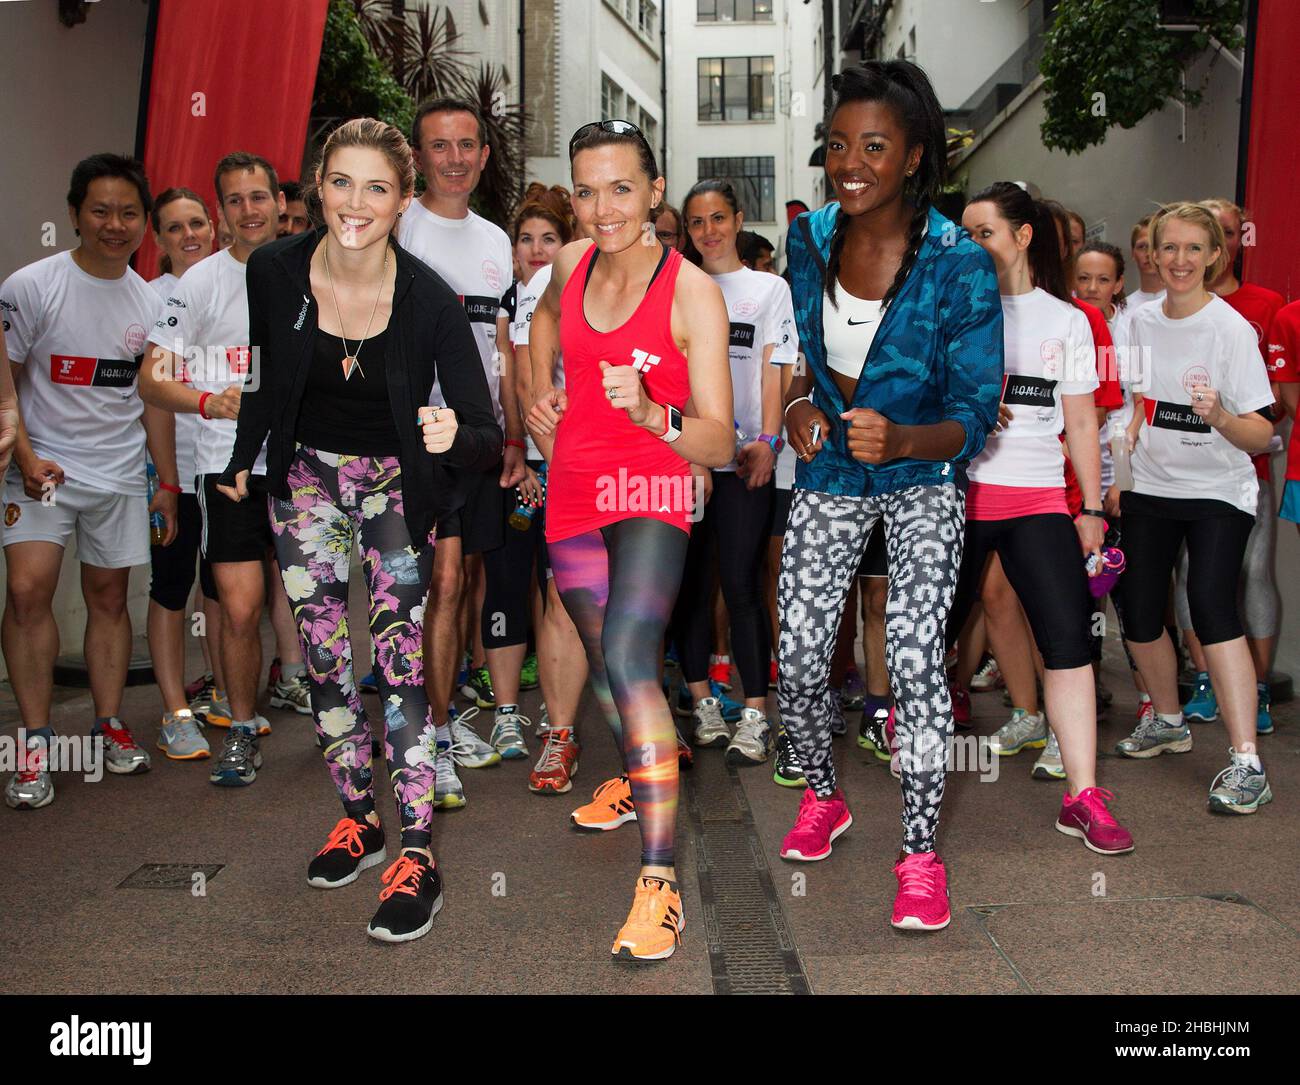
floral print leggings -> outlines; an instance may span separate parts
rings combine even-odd
[[[270,511],[278,562],[297,624],[309,678],[313,717],[327,763],[347,814],[359,820],[374,811],[370,726],[355,683],[347,615],[349,565],[354,541],[358,539],[370,597],[370,631],[376,655],[375,674],[384,711],[386,758],[401,820],[401,847],[428,848],[434,792],[434,731],[424,682],[421,649],[425,601],[432,568],[432,545],[414,549],[404,517],[400,467],[396,457],[361,457],[333,454],[299,446],[287,476],[289,499],[271,498]]]

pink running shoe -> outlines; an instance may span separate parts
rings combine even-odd
[[[971,726],[971,700],[969,690],[955,682],[950,682],[950,691],[952,703],[952,712],[955,726],[966,728]]]
[[[798,861],[819,861],[830,855],[833,841],[851,826],[852,820],[841,789],[825,800],[819,800],[812,789],[808,788],[803,796],[795,825],[784,839],[780,853],[782,859]]]
[[[941,859],[932,851],[901,856],[894,869],[899,885],[891,922],[895,928],[911,930],[938,930],[948,926],[951,920],[946,879],[946,870]]]
[[[1121,854],[1135,850],[1132,835],[1116,821],[1107,808],[1107,802],[1114,799],[1113,793],[1106,789],[1091,786],[1072,799],[1068,792],[1063,798],[1062,807],[1055,826],[1061,833],[1080,838],[1090,850],[1100,854]]]

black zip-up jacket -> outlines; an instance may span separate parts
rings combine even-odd
[[[471,326],[457,294],[431,269],[391,240],[397,267],[385,358],[390,403],[399,438],[405,518],[414,546],[422,547],[435,523],[461,506],[472,477],[492,467],[502,457],[503,435],[493,412],[488,386]],[[246,264],[252,361],[242,397],[234,451],[221,483],[233,486],[236,472],[251,469],[264,440],[267,444],[267,485],[273,496],[288,499],[287,473],[294,456],[296,423],[314,353],[318,319],[309,279],[311,258],[324,229],[277,240],[254,251]],[[417,410],[426,405],[436,376],[447,404],[455,412],[459,426],[451,448],[437,456],[426,451]]]

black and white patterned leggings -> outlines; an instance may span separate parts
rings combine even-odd
[[[894,493],[863,497],[839,496],[805,490],[795,490],[786,530],[778,584],[780,630],[778,650],[778,698],[782,719],[810,786],[820,798],[829,797],[837,788],[832,751],[828,675],[846,595],[875,524],[883,519],[889,572],[886,618],[886,660],[896,704],[895,723],[902,775],[904,852],[933,851],[944,784],[948,747],[953,730],[950,694],[944,668],[945,626],[960,568],[964,537],[965,495],[953,485],[911,487]]]

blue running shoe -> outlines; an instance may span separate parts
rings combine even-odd
[[[373,670],[358,681],[357,686],[360,693],[378,694],[378,685],[376,676]]]
[[[728,723],[736,723],[740,718],[744,708],[743,704],[730,698],[720,684],[714,681],[710,681],[711,694],[718,699],[724,721]]]
[[[1210,722],[1216,720],[1219,715],[1216,696],[1208,672],[1198,671],[1195,677],[1193,695],[1181,711],[1186,720],[1197,722]]]
[[[1271,696],[1269,687],[1267,682],[1257,682],[1258,696],[1257,727],[1257,734],[1262,735],[1272,734],[1274,730],[1274,725],[1271,715]]]

